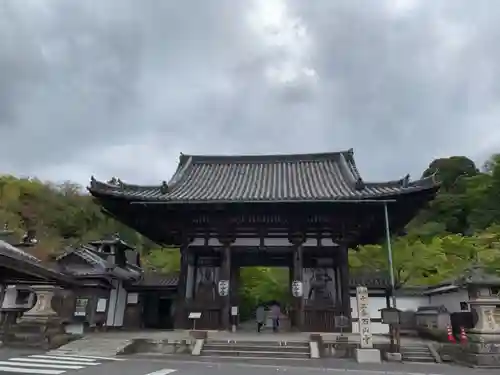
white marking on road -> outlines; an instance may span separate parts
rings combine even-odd
[[[4,361],[0,361],[0,365],[9,366],[33,367],[47,368],[66,369],[75,369],[75,370],[84,368],[84,366],[70,365],[64,365],[46,364],[36,363],[24,362]]]
[[[123,358],[107,357],[98,356],[86,355],[74,355],[70,353],[64,352],[50,352],[51,355],[55,355],[63,357],[75,358],[79,358],[92,359],[99,360],[120,361],[124,361],[127,360]]]
[[[90,366],[99,365],[102,363],[94,362],[87,362],[67,361],[51,360],[47,359],[29,358],[11,358],[8,360],[25,362],[42,363],[54,364],[69,365],[81,365]]]
[[[175,369],[162,369],[146,374],[147,375],[166,375],[174,372],[178,370]]]
[[[37,374],[56,375],[62,374],[66,371],[64,370],[57,370],[43,369],[23,368],[0,366],[0,372],[22,373],[29,374]]]
[[[64,356],[57,356],[37,355],[31,355],[28,357],[33,358],[48,359],[65,360],[72,361],[91,362],[95,362],[95,360],[93,359],[83,358]]]

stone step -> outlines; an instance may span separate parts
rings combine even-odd
[[[405,362],[419,362],[432,363],[436,361],[429,349],[426,345],[406,345],[401,347],[402,360]]]
[[[305,353],[309,354],[309,347],[295,346],[287,346],[265,345],[260,345],[238,344],[216,344],[208,343],[203,346],[203,350],[211,350],[215,351],[220,350],[248,351],[263,352],[271,352],[278,351],[282,352]]]
[[[403,349],[402,347],[401,352],[404,353],[429,353],[429,349],[427,348],[409,349]]]
[[[256,346],[261,347],[259,346],[278,347],[278,348],[285,347],[290,347],[309,348],[309,343],[304,341],[265,341],[233,340],[213,340],[209,339],[204,345],[233,345]]]
[[[242,341],[224,340],[208,340],[204,345],[201,354],[203,356],[211,356],[229,358],[266,358],[271,359],[275,358],[296,359],[306,359],[310,358],[309,342],[299,341],[286,342],[284,341],[252,341],[246,340]]]
[[[201,354],[202,356],[225,357],[243,357],[266,358],[302,358],[306,359],[310,357],[309,353],[302,352],[296,353],[298,352],[271,351],[267,351],[229,350],[217,349],[219,350],[207,350],[203,349]]]
[[[409,357],[407,356],[403,356],[402,360],[405,362],[423,362],[434,363],[435,361],[436,360],[432,357],[424,356],[413,356]]]

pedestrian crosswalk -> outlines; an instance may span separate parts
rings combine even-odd
[[[0,373],[25,374],[35,374],[58,375],[71,370],[77,370],[100,365],[106,362],[115,361],[120,361],[125,360],[120,358],[95,356],[59,354],[52,352],[46,354],[32,355],[29,356],[15,357],[0,361]]]

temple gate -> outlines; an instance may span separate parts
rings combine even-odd
[[[354,161],[353,150],[343,152],[297,155],[227,156],[191,156],[181,154],[177,170],[169,183],[149,187],[126,184],[116,179],[103,183],[92,178],[89,190],[106,213],[161,245],[180,247],[181,265],[176,312],[175,328],[189,328],[188,316],[190,312],[202,312],[196,328],[213,329],[229,329],[231,325],[231,306],[238,306],[239,269],[248,266],[266,266],[289,267],[290,283],[295,286],[290,314],[292,328],[308,331],[336,331],[335,316],[350,317],[348,250],[362,244],[376,243],[384,237],[385,229],[383,202],[389,202],[390,228],[393,232],[403,228],[426,202],[433,198],[438,188],[433,176],[410,183],[409,177],[389,182],[363,182]]]

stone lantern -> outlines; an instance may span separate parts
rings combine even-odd
[[[468,342],[464,350],[462,359],[469,364],[474,366],[485,367],[500,366],[500,297],[497,290],[500,286],[500,277],[486,273],[483,268],[476,266],[471,266],[458,281],[462,283],[467,289],[469,293],[469,303],[473,317],[474,327],[468,331]]]

